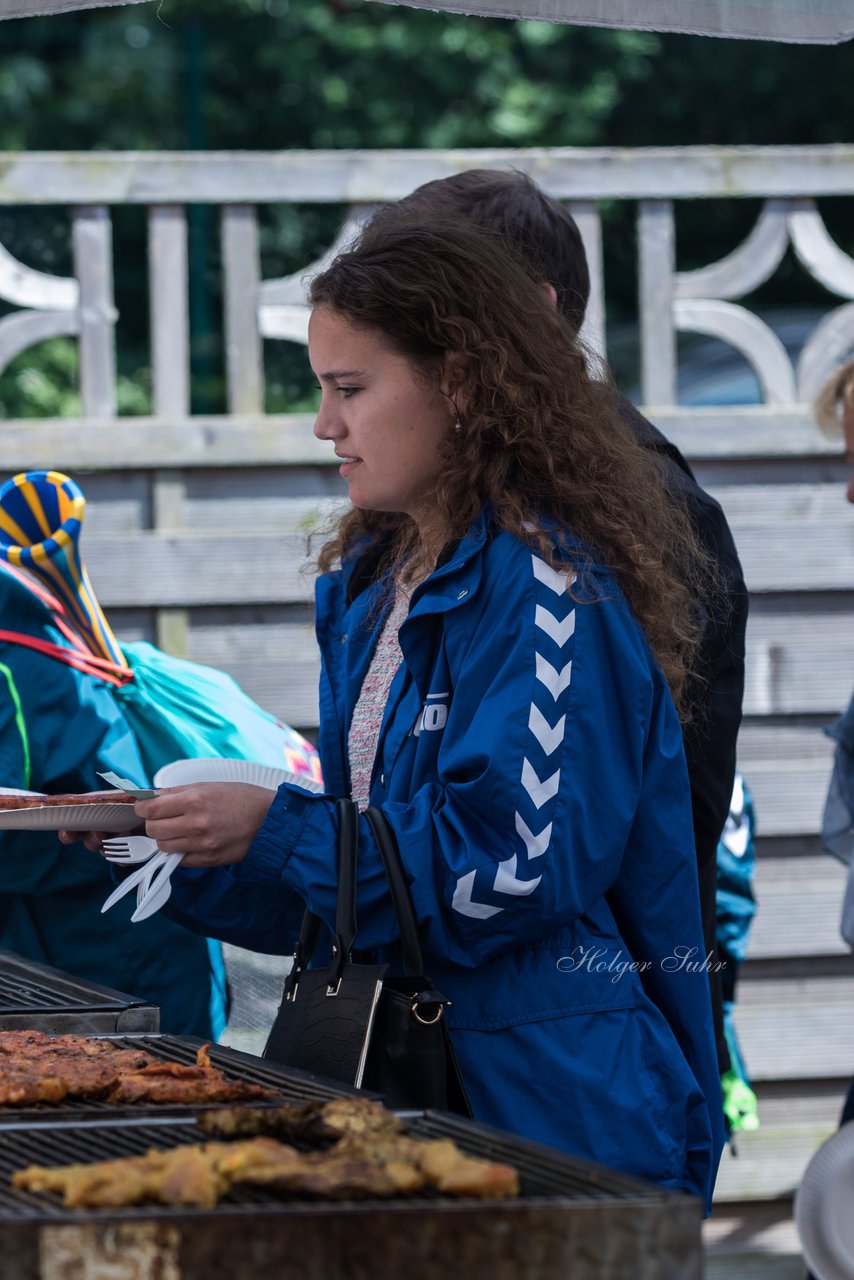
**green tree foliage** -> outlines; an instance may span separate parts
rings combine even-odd
[[[495,145],[589,145],[601,141],[626,87],[649,79],[659,46],[657,36],[455,16],[375,4],[296,0],[162,0],[161,4],[32,20],[0,28],[0,142],[8,148],[180,148],[196,128],[210,148],[443,147]],[[194,79],[201,82],[202,103],[187,101]]]
[[[144,5],[0,24],[0,149],[135,149],[424,148],[823,142],[848,140],[851,132],[850,49],[756,44],[473,18],[350,0],[156,0]],[[143,211],[123,210],[114,222],[121,394],[126,411],[146,410],[147,318]],[[215,223],[208,209],[191,210],[195,407],[222,407],[221,353],[216,344],[219,279]],[[263,213],[262,250],[265,277],[300,270],[330,240],[341,210],[318,207],[299,211],[282,206]],[[55,412],[65,412],[74,386],[74,363],[56,354],[69,344],[59,341],[40,353],[25,353],[0,381],[0,410],[7,415],[48,412],[51,386],[56,388]],[[0,213],[0,241],[24,260],[49,270],[68,269],[65,211]],[[710,260],[733,247],[756,213],[743,205],[710,220],[707,208],[687,213],[679,250],[687,265]],[[630,307],[635,287],[631,210],[613,210],[607,240],[611,305]],[[303,404],[308,386],[303,354],[289,344],[269,344],[270,409]],[[32,371],[39,368],[41,391],[35,394]]]

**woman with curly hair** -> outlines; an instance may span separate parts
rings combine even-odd
[[[168,791],[136,807],[150,834],[196,869],[176,873],[170,908],[179,920],[259,951],[290,951],[304,903],[330,924],[335,911],[336,794],[382,808],[397,837],[419,924],[427,972],[449,1001],[448,1022],[475,1118],[709,1199],[724,1135],[700,915],[690,802],[677,706],[684,705],[699,628],[690,603],[704,572],[685,515],[668,496],[656,462],[615,415],[611,393],[591,381],[568,325],[505,247],[482,230],[447,225],[371,231],[312,282],[309,353],[322,392],[314,433],[334,447],[352,504],[320,553],[316,624],[322,657],[320,746],[327,796],[281,787],[272,805],[260,788],[208,784]],[[397,927],[375,842],[362,818],[357,905],[360,950],[393,955]]]

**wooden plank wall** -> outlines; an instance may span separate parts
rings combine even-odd
[[[81,335],[83,418],[77,422],[5,422],[0,429],[0,477],[37,466],[67,471],[78,479],[89,499],[82,550],[97,592],[122,639],[143,638],[230,672],[264,706],[309,733],[316,726],[318,661],[311,626],[312,577],[306,553],[306,532],[321,527],[344,496],[333,458],[311,435],[311,419],[263,415],[263,339],[304,336],[305,317],[298,280],[260,281],[253,201],[346,201],[356,223],[370,203],[403,195],[420,182],[474,166],[526,168],[553,194],[571,201],[597,272],[586,337],[601,350],[605,317],[598,199],[638,201],[644,386],[651,417],[682,449],[729,515],[751,592],[746,701],[739,762],[754,794],[759,826],[758,915],[740,989],[737,1022],[759,1097],[762,1127],[723,1159],[715,1214],[707,1227],[709,1278],[801,1278],[790,1200],[809,1157],[834,1127],[847,1079],[854,1069],[854,962],[837,934],[843,871],[819,850],[817,836],[832,747],[820,730],[844,707],[854,683],[854,510],[844,502],[842,447],[818,434],[806,405],[817,380],[853,343],[850,306],[841,306],[795,371],[725,303],[771,271],[790,238],[800,259],[833,292],[854,299],[854,265],[829,243],[808,197],[854,195],[854,147],[625,152],[291,153],[284,155],[26,155],[1,158],[0,204],[72,204],[76,278],[62,281],[0,261],[0,296],[31,309],[1,322],[0,364],[35,340],[60,332]],[[116,420],[108,207],[115,203],[149,204],[155,418]],[[222,203],[229,417],[188,417],[185,203]],[[763,406],[686,411],[675,405],[676,329],[705,328],[747,346],[768,400]],[[723,195],[760,197],[766,201],[756,232],[724,262],[688,274],[675,272],[674,201]]]

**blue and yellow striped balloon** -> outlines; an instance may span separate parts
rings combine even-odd
[[[95,654],[127,667],[127,662],[95,596],[80,556],[79,541],[86,500],[73,480],[61,473],[50,471],[33,471],[16,475],[0,488],[0,557],[12,565],[28,570],[39,577],[63,603],[75,628]]]

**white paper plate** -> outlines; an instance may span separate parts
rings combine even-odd
[[[245,782],[275,790],[282,784],[286,782],[317,794],[323,794],[323,786],[307,776],[297,775],[286,769],[267,766],[243,760],[231,760],[215,758],[194,758],[175,761],[161,768],[154,776],[153,783],[156,788],[186,785],[197,782]]]
[[[96,804],[37,807],[0,812],[0,830],[59,830],[124,832],[140,825],[140,820],[136,818],[132,804]]]
[[[850,1280],[854,1273],[854,1152],[854,1122],[844,1126],[820,1148],[808,1166],[796,1195],[794,1214],[805,1260],[818,1280]]]

